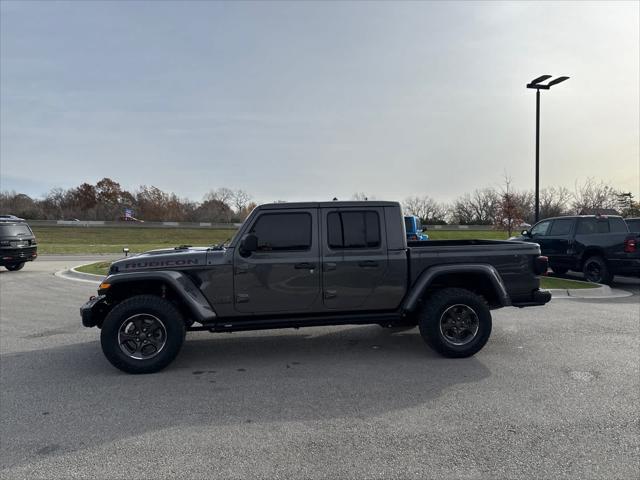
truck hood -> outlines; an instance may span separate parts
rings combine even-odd
[[[177,247],[173,248],[153,250],[139,254],[130,256],[113,262],[110,273],[120,273],[152,269],[173,270],[180,270],[190,267],[207,266],[207,256],[213,257],[212,253],[223,253],[219,251],[212,250],[208,247]]]

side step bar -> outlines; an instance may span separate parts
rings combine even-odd
[[[359,314],[322,316],[296,317],[270,317],[266,318],[246,317],[229,319],[225,321],[206,323],[199,326],[192,326],[187,328],[188,331],[230,332],[237,331],[288,328],[296,328],[312,326],[349,325],[378,324],[384,326],[395,324],[401,322],[403,318],[399,313],[386,313],[382,314],[378,313],[366,314]]]

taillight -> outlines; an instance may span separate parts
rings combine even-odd
[[[534,264],[534,272],[538,275],[546,274],[546,273],[548,269],[548,257],[544,256],[539,256],[535,259]]]
[[[624,252],[627,253],[635,253],[636,251],[636,239],[630,238],[631,239],[626,239],[624,243]]]

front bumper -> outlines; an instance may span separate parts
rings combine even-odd
[[[0,265],[9,265],[21,263],[29,261],[33,261],[37,256],[37,247],[33,246],[32,247],[14,248],[4,248],[0,249]]]
[[[108,311],[108,307],[106,303],[106,295],[99,295],[92,298],[81,307],[79,308],[83,326],[88,327],[93,327],[100,324]]]
[[[546,290],[541,289],[537,289],[532,292],[530,298],[524,299],[519,299],[513,302],[512,306],[521,308],[531,306],[540,306],[544,305],[550,301],[552,297],[550,292]]]

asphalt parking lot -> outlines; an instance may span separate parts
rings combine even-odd
[[[633,297],[605,300],[555,300],[545,307],[494,311],[494,330],[488,345],[472,359],[444,360],[426,347],[416,330],[394,331],[368,325],[225,334],[191,333],[177,361],[159,375],[131,376],[114,369],[101,354],[97,330],[81,327],[77,308],[95,291],[94,285],[55,277],[54,271],[91,260],[78,257],[42,257],[19,272],[0,271],[0,375],[1,441],[0,478],[323,478],[599,478],[636,479],[640,471],[640,342],[640,307],[637,282],[621,282],[616,286],[634,292]]]

